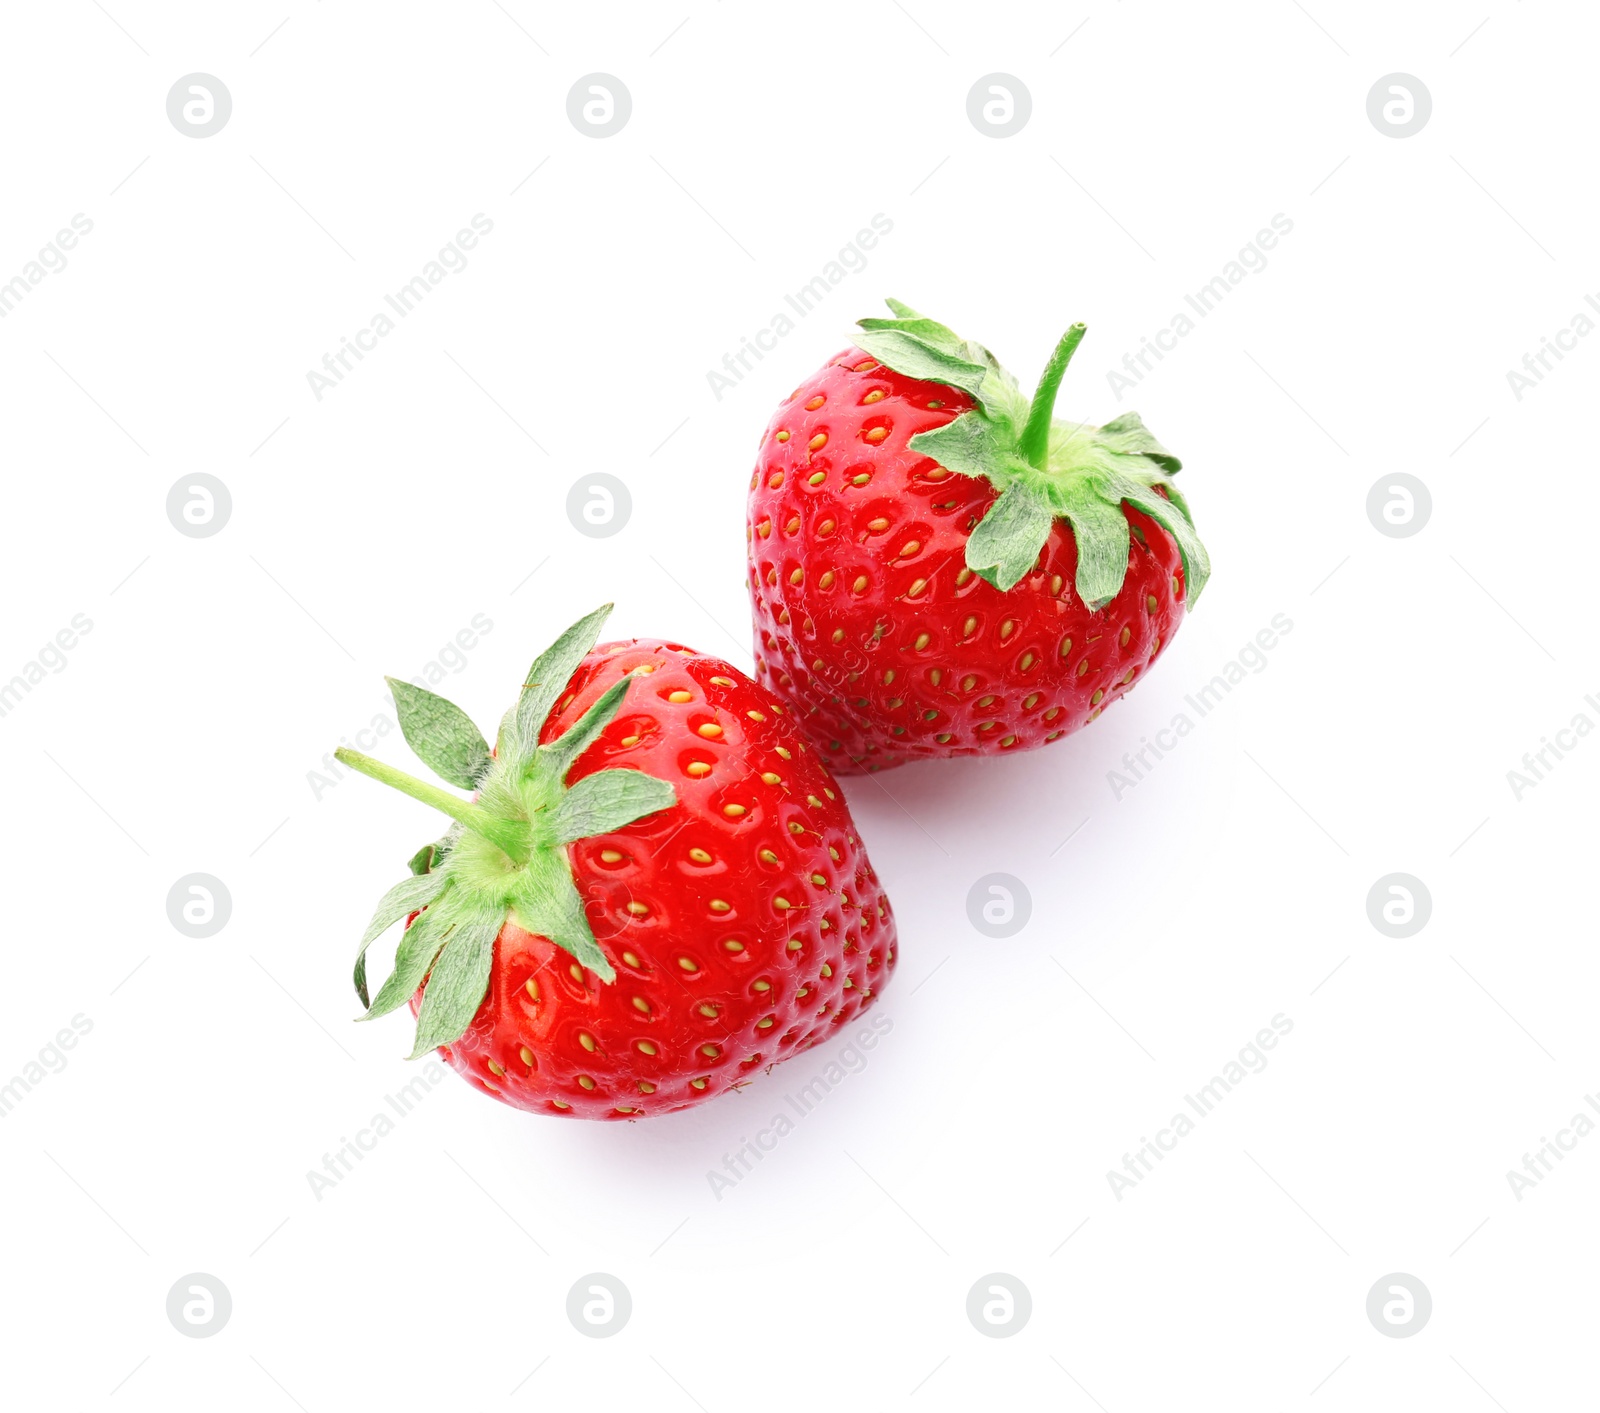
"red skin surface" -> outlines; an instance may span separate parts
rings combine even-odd
[[[1115,599],[1094,613],[1075,592],[1076,544],[1070,525],[1057,519],[1034,570],[1004,593],[965,568],[966,539],[999,494],[986,480],[955,474],[907,448],[911,436],[945,425],[974,405],[961,390],[896,374],[856,347],[837,356],[782,403],[766,431],[749,493],[747,538],[758,678],[793,708],[830,769],[839,774],[868,773],[918,759],[995,754],[1037,747],[1082,727],[1132,687],[1169,641],[1184,612],[1185,584],[1179,549],[1164,528],[1125,504],[1132,531],[1127,578]]]
[[[753,1072],[818,1044],[865,1012],[890,977],[896,954],[895,922],[835,782],[771,694],[729,664],[668,642],[648,639],[598,645],[579,666],[540,735],[544,743],[563,733],[613,682],[644,664],[615,719],[566,776],[569,784],[606,768],[635,768],[673,784],[678,804],[613,832],[568,846],[573,875],[597,941],[618,972],[608,985],[551,942],[507,922],[496,941],[488,994],[463,1038],[438,1053],[474,1085],[510,1105],[531,1111],[597,1119],[637,1118],[686,1108],[745,1083]],[[702,725],[720,726],[721,735],[702,736]],[[691,775],[692,764],[709,764],[710,773]],[[685,703],[666,700],[675,691],[691,695]]]

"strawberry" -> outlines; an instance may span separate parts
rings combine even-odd
[[[405,739],[441,779],[477,793],[471,801],[346,748],[335,753],[343,763],[443,811],[456,823],[412,860],[413,874],[385,894],[361,942],[353,979],[369,1020],[411,1002],[418,1021],[412,1059],[433,1050],[482,1090],[520,1109],[588,1118],[632,1118],[686,1108],[741,1084],[750,1073],[816,1045],[871,1004],[895,965],[895,923],[835,783],[772,694],[723,661],[666,641],[643,639],[594,645],[610,605],[577,622],[533,664],[518,701],[503,720],[494,752],[460,708],[426,690],[390,678]],[[364,954],[373,940],[402,918],[409,918],[389,980],[369,999]]]
[[[1171,477],[1181,465],[1130,412],[1100,427],[1052,420],[1057,387],[1085,329],[1075,324],[1060,341],[1030,403],[989,351],[891,299],[892,319],[861,319],[859,339],[794,391],[768,425],[750,487],[747,536],[758,678],[796,709],[829,768],[841,773],[872,772],[916,759],[1001,753],[1037,747],[1082,727],[1133,686],[1165,647],[1209,576],[1209,559]]]

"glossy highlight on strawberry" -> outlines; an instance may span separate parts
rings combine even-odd
[[[1012,752],[1046,744],[1090,722],[1147,674],[1206,581],[1210,563],[1170,479],[1180,466],[1131,413],[1097,429],[1053,420],[1055,389],[1084,329],[1078,324],[1064,337],[1031,405],[988,351],[890,301],[897,318],[862,321],[863,337],[794,390],[767,426],[749,492],[747,537],[758,677],[796,710],[829,767],[841,774],[880,770],[909,760]]]
[[[731,665],[667,641],[644,639],[591,646],[604,611],[580,623],[530,670],[528,689],[550,699],[508,714],[496,751],[465,733],[443,700],[396,683],[406,739],[444,778],[476,787],[476,800],[465,802],[346,751],[341,759],[416,796],[443,795],[459,806],[456,829],[413,859],[414,873],[381,904],[368,936],[410,914],[393,977],[370,1007],[369,1018],[409,999],[420,1024],[416,1054],[435,1044],[450,1065],[482,1091],[521,1109],[565,1116],[624,1120],[682,1109],[744,1084],[753,1073],[822,1042],[869,1007],[895,967],[895,923],[836,785],[781,703]],[[517,740],[517,720],[541,713],[533,740]],[[541,812],[566,821],[540,843]],[[367,1000],[364,962],[357,962],[357,990]],[[452,968],[453,948],[477,949]]]

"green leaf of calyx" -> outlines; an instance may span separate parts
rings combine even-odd
[[[907,444],[911,450],[934,458],[945,468],[955,473],[988,480],[1001,487],[1025,476],[1029,468],[1018,451],[1016,428],[1005,416],[991,418],[976,409],[941,427],[913,435]]]
[[[595,939],[574,879],[569,846],[580,839],[613,832],[678,803],[672,785],[633,769],[600,770],[568,788],[565,777],[621,712],[633,674],[611,682],[563,734],[542,747],[536,743],[555,705],[571,688],[573,674],[591,652],[607,610],[602,609],[570,628],[552,649],[536,658],[526,687],[501,725],[500,748],[474,778],[476,798],[468,800],[345,747],[335,753],[342,763],[450,816],[456,822],[443,838],[419,851],[410,862],[413,875],[385,900],[384,916],[392,923],[425,894],[434,900],[413,920],[396,949],[394,971],[369,1003],[364,967],[357,972],[358,990],[370,1019],[403,1006],[427,977],[445,978],[418,1038],[421,1053],[450,1039],[445,1032],[459,1024],[463,1029],[486,992],[477,963],[466,965],[481,949],[480,932],[511,917],[523,928],[556,944],[604,982],[615,981],[616,971]],[[429,694],[418,699],[432,722],[447,718],[450,732],[460,724]],[[429,979],[424,996],[437,985]]]
[[[1139,413],[1130,411],[1099,427],[1096,432],[1096,439],[1111,451],[1121,455],[1141,455],[1154,462],[1170,475],[1181,470],[1182,462],[1165,449],[1143,423]]]
[[[1086,329],[1074,324],[1059,340],[1031,402],[988,350],[891,299],[896,319],[863,319],[860,345],[888,367],[911,377],[943,381],[970,394],[978,404],[942,427],[912,436],[908,447],[958,474],[986,480],[1001,494],[968,537],[965,564],[1004,592],[1032,571],[1057,519],[1068,521],[1078,550],[1075,586],[1085,605],[1098,610],[1116,596],[1126,579],[1132,532],[1125,506],[1153,518],[1174,539],[1185,566],[1187,606],[1194,606],[1210,574],[1209,558],[1195,530],[1188,506],[1170,480],[1182,465],[1147,429],[1136,412],[1124,413],[1101,427],[1054,420],[1053,408],[1060,381]],[[959,376],[943,376],[935,369],[941,360],[960,362]],[[976,379],[972,370],[982,365],[985,376]]]
[[[1054,523],[1055,514],[1047,499],[1034,488],[1017,480],[1006,488],[971,533],[966,550],[966,563],[1001,591],[1010,589],[1032,570]]]
[[[369,1004],[366,971],[366,953],[371,943],[396,922],[425,907],[439,896],[449,885],[448,875],[431,873],[406,878],[392,887],[381,899],[361,939],[354,967],[353,981],[356,991],[364,1006]]]
[[[617,716],[631,681],[631,676],[626,676],[614,684],[593,703],[578,721],[554,741],[538,748],[539,754],[547,760],[559,779],[564,780],[567,772],[578,757]]]
[[[615,980],[615,970],[598,945],[565,858],[560,855],[530,869],[521,893],[512,903],[512,918],[526,931],[547,938],[608,984]]]
[[[530,756],[537,745],[540,732],[555,703],[565,689],[573,673],[598,640],[600,631],[614,605],[608,603],[570,626],[551,647],[537,657],[529,669],[517,707],[508,745],[513,753],[523,758]]]
[[[1143,512],[1167,530],[1177,545],[1184,568],[1188,604],[1192,609],[1210,576],[1210,556],[1190,521],[1186,505],[1171,491],[1165,497],[1149,487],[1127,478],[1116,478],[1122,485],[1113,484],[1125,501]]]
[[[439,1046],[454,1043],[465,1033],[487,992],[495,941],[504,923],[504,913],[483,911],[458,923],[433,962],[419,1011],[414,1049],[408,1058],[417,1059]]]
[[[675,790],[666,782],[632,769],[612,769],[597,772],[582,779],[563,794],[553,813],[552,825],[558,843],[565,844],[617,830],[638,819],[676,804]]]
[[[1074,498],[1064,513],[1072,527],[1077,548],[1076,589],[1081,600],[1092,610],[1098,610],[1115,598],[1125,580],[1129,553],[1129,526],[1118,502],[1104,500],[1092,493]]]
[[[905,309],[906,315],[892,319],[869,318],[858,321],[857,345],[885,364],[909,377],[948,384],[977,397],[989,371],[983,362],[974,360],[966,344],[948,327],[910,312],[904,305],[888,301],[897,314]]]
[[[396,951],[394,968],[360,1020],[369,1021],[388,1014],[406,1003],[417,990],[455,926],[443,908],[429,908],[413,921],[402,936]]]
[[[394,698],[403,735],[418,757],[442,779],[461,788],[472,789],[487,769],[491,758],[488,744],[467,715],[456,705],[424,688],[391,677],[386,679]]]
[[[419,875],[428,874],[440,865],[447,851],[454,841],[455,835],[448,833],[446,835],[422,848],[409,860],[407,865],[412,874]]]

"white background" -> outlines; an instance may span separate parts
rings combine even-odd
[[[1506,773],[1600,691],[1593,627],[1593,391],[1600,339],[1585,340],[1519,401],[1505,375],[1597,295],[1593,12],[1574,4],[809,4],[162,5],[111,0],[6,12],[4,282],[81,211],[94,229],[0,324],[7,504],[0,680],[20,671],[79,612],[94,628],[0,723],[8,865],[2,1081],[81,1013],[93,1030],[4,1117],[4,1382],[21,1403],[79,1408],[514,1406],[1062,1408],[1558,1408],[1591,1402],[1598,1135],[1517,1200],[1506,1176],[1600,1089],[1594,1022],[1593,811],[1600,743],[1591,735],[1518,800]],[[1029,382],[1068,322],[1090,325],[1057,411],[1101,422],[1133,406],[1174,451],[1216,574],[1156,673],[1094,727],[1033,757],[913,766],[846,788],[901,929],[889,1035],[720,1201],[706,1177],[836,1056],[815,1051],[697,1112],[635,1124],[557,1123],[489,1103],[452,1077],[318,1201],[305,1176],[415,1074],[405,1019],[353,1027],[348,962],[372,904],[435,824],[426,810],[359,779],[313,793],[322,756],[385,708],[382,673],[414,674],[480,612],[494,624],[442,690],[492,724],[535,650],[597,601],[616,599],[612,633],[670,635],[749,667],[742,515],[752,452],[772,407],[890,293],[983,340]],[[320,402],[305,377],[479,212],[495,223],[469,260]],[[1279,1012],[1294,1028],[1250,1078],[1120,1202],[1106,1176]],[[894,228],[827,300],[720,401],[705,377],[881,211]],[[1105,377],[1281,212],[1293,233],[1120,401]],[[1138,786],[1116,795],[1107,775],[1280,612],[1293,630]],[[630,486],[634,519],[613,539],[587,540],[566,519],[567,488],[597,470]],[[628,1285],[634,1315],[615,1339],[584,1339],[564,1313],[572,1282],[598,1270]],[[1016,1338],[983,1339],[966,1319],[967,1290],[989,1271],[1024,1282],[1034,1314]],[[164,1313],[168,1288],[192,1271],[227,1285],[234,1314],[214,1339],[183,1339]],[[998,942],[968,924],[967,890],[992,871],[1020,878],[1033,898],[1027,930]],[[234,909],[221,934],[194,941],[168,924],[167,890],[192,871],[223,879]],[[1434,1314],[1414,1339],[1383,1338],[1364,1312],[1368,1288],[1392,1271],[1426,1284]],[[1432,519],[1410,539],[1380,535],[1364,509],[1374,481],[1403,470],[1431,488]],[[199,471],[228,485],[233,515],[214,538],[180,536],[164,511],[169,487]],[[1426,129],[1397,141],[1368,121],[1368,89],[1394,71],[1420,77],[1434,100]],[[568,122],[568,88],[599,70],[632,92],[629,125],[597,141]],[[1371,926],[1366,893],[1391,871],[1425,881],[1432,920],[1404,941]],[[167,90],[198,70],[231,90],[227,127],[196,141],[168,122]],[[967,120],[967,90],[998,70],[1032,92],[1028,126],[998,141]]]

